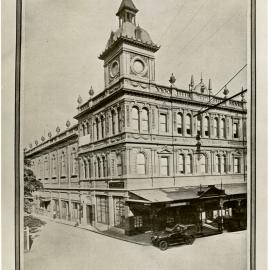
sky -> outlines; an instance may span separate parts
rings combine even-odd
[[[88,92],[92,85],[96,95],[104,89],[104,79],[103,62],[97,58],[105,47],[111,31],[118,29],[118,19],[115,14],[121,4],[121,0],[24,0],[23,29],[22,91],[23,143],[26,146],[36,140],[40,141],[41,136],[47,137],[49,131],[56,135],[56,127],[59,126],[61,130],[65,129],[66,120],[76,123],[74,116],[77,112],[77,99],[79,95],[86,101],[89,97]],[[199,82],[202,73],[205,84],[211,77],[214,94],[239,70],[247,63],[247,0],[229,0],[223,1],[209,0],[132,0],[139,11],[136,16],[137,23],[148,32],[155,43],[161,46],[160,50],[156,53],[156,82],[167,86],[171,72],[176,76],[176,87],[188,90],[191,74],[194,74],[195,84]],[[240,91],[242,86],[247,88],[247,69],[244,69],[228,86],[229,96]]]

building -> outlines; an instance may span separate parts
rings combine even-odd
[[[214,105],[227,98],[228,92],[225,87],[224,98],[212,96],[211,79],[207,86],[202,79],[196,84],[192,75],[188,89],[179,89],[175,87],[175,77],[171,75],[169,87],[155,83],[155,53],[160,48],[152,41],[148,32],[136,24],[136,14],[138,10],[131,0],[123,0],[116,15],[119,19],[119,28],[110,34],[106,47],[99,57],[104,63],[105,89],[95,96],[92,87],[89,92],[89,99],[85,102],[78,98],[78,113],[74,117],[77,121],[76,125],[71,127],[67,122],[67,129],[61,133],[58,127],[56,135],[45,140],[26,151],[26,157],[31,159],[35,175],[43,182],[45,190],[36,194],[37,203],[35,211],[59,218],[95,227],[101,230],[113,229],[128,234],[163,228],[168,223],[191,223],[206,222],[220,216],[230,216],[246,212],[246,104],[243,94],[241,101],[229,100],[221,105],[202,114],[197,115],[210,99]],[[198,146],[198,133],[201,138]]]

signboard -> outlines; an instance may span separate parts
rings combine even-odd
[[[124,188],[124,182],[116,181],[118,182],[114,181],[113,182],[109,182],[109,188]]]
[[[190,202],[181,202],[177,203],[172,203],[167,205],[167,207],[172,207],[181,206],[190,205]]]

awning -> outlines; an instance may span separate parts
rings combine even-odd
[[[222,185],[222,190],[220,185],[202,186],[194,186],[180,187],[170,188],[152,189],[138,190],[130,191],[129,194],[130,194],[128,202],[141,202],[141,203],[145,202],[156,203],[178,201],[184,201],[188,200],[197,199],[211,198],[228,195],[237,194],[246,194],[246,184],[232,184],[230,185]]]
[[[38,198],[41,200],[39,201],[46,202],[50,202],[51,200],[51,198],[47,198],[42,197]]]

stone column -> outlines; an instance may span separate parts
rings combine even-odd
[[[84,200],[84,198],[81,202],[82,206],[82,215],[83,215],[81,219],[81,223],[82,225],[86,225],[87,224],[86,211],[86,204]]]
[[[73,209],[71,201],[71,195],[72,194],[68,193],[68,200],[69,198],[68,205],[68,220],[71,221],[72,211]]]
[[[109,210],[109,224],[110,228],[112,226],[114,226],[114,210],[113,199],[112,195],[110,195],[108,196]]]
[[[62,216],[62,202],[60,192],[59,194],[59,217],[61,220]]]

